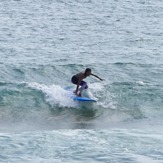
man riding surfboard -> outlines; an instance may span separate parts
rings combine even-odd
[[[83,90],[88,88],[88,86],[86,82],[82,80],[89,76],[92,75],[90,76],[94,76],[100,80],[103,81],[103,79],[102,79],[96,75],[92,73],[91,74],[91,70],[90,68],[86,68],[84,72],[81,72],[75,75],[71,78],[71,82],[76,85],[77,85],[76,90],[74,92],[76,95],[81,97],[82,96],[82,92]],[[79,85],[81,86],[79,89]]]

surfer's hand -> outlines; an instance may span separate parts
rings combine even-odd
[[[77,92],[79,91],[75,90],[73,93],[77,95],[78,95]]]

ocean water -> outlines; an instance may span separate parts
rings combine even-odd
[[[163,43],[163,2],[160,0],[135,0],[131,1],[105,0],[49,0],[45,1],[41,0],[1,0],[0,3],[0,163],[20,163],[24,162],[37,163],[81,163],[85,162],[94,163],[163,163]],[[100,81],[92,76],[86,79],[89,89],[84,92],[84,95],[97,99],[97,103],[86,103],[76,102],[71,99],[64,88],[68,86],[73,86],[70,81],[72,76],[88,67],[90,67],[93,73],[106,80]]]

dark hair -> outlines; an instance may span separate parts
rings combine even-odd
[[[90,68],[86,68],[85,71],[84,75],[86,76],[87,72],[91,72],[91,69]]]

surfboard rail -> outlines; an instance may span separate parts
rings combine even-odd
[[[79,97],[77,96],[73,98],[75,101],[88,102],[98,102],[94,99],[93,99],[86,97]]]

